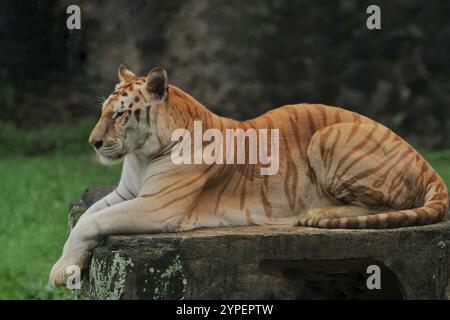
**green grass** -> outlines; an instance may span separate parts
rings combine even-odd
[[[42,154],[48,154],[55,151],[67,153],[83,153],[90,149],[87,143],[88,137],[97,120],[91,116],[87,118],[82,118],[70,125],[54,125],[44,128],[38,130],[28,131],[21,130],[10,123],[4,123],[0,122],[0,155],[6,154],[11,155],[26,155],[30,156]]]
[[[46,285],[50,268],[59,256],[66,237],[68,204],[71,200],[79,198],[87,186],[97,184],[114,184],[118,181],[120,167],[107,168],[100,165],[90,155],[60,155],[29,157],[19,155],[9,158],[0,158],[0,167],[2,186],[0,198],[0,299],[12,298],[17,299],[42,299],[71,298],[70,294],[64,290],[52,290]],[[443,151],[423,152],[425,156],[450,186],[450,150]]]
[[[52,291],[47,285],[48,274],[53,262],[57,261],[66,237],[68,207],[70,200],[80,197],[87,186],[95,184],[117,184],[121,167],[108,168],[97,163],[91,155],[65,155],[42,156],[29,158],[21,156],[0,159],[0,166],[2,190],[0,198],[0,299],[62,298],[67,296],[67,291]]]

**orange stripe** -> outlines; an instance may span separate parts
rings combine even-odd
[[[336,167],[336,173],[340,170],[342,166],[345,162],[349,158],[357,151],[363,147],[368,143],[375,132],[378,128],[378,126],[374,125],[372,129],[362,140],[362,141],[346,153],[339,161]],[[356,127],[357,130],[359,128],[359,124],[355,124],[352,128],[352,133]]]
[[[312,116],[309,109],[305,109],[305,110],[307,114],[308,121],[310,133],[311,137],[316,131],[316,128],[313,117]]]
[[[368,156],[372,154],[381,147],[381,143],[385,142],[388,137],[389,137],[390,133],[390,131],[387,131],[386,133],[378,143],[378,141],[374,141],[375,145],[375,147],[367,151],[360,156],[353,160],[342,173],[340,173],[341,176],[348,172],[348,170],[354,166],[356,164]]]
[[[261,184],[260,193],[264,210],[265,211],[265,215],[270,218],[272,215],[273,214],[272,210],[272,206],[269,200],[268,199],[266,194],[264,190],[264,184]]]
[[[335,139],[330,149],[328,150],[326,159],[325,160],[324,165],[326,169],[326,175],[328,175],[329,171],[330,170],[333,157],[336,147],[338,140],[339,140],[341,131],[339,130],[337,130],[336,138]]]

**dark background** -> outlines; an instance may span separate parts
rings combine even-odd
[[[0,126],[28,131],[61,124],[75,124],[84,117],[99,115],[99,105],[95,103],[96,97],[108,96],[117,80],[118,65],[124,63],[137,74],[144,75],[157,64],[168,69],[169,80],[191,94],[216,113],[241,119],[253,117],[272,108],[289,103],[314,102],[340,106],[362,113],[387,125],[416,145],[427,147],[448,147],[450,91],[450,2],[446,0],[357,1],[353,0],[322,1],[304,0],[299,1],[279,0],[262,1],[182,0],[75,1],[51,0],[30,1],[2,0],[0,6],[3,18],[0,22]],[[382,8],[382,30],[366,29],[366,9],[369,4],[377,4]],[[66,25],[66,7],[71,4],[81,5],[82,30],[67,30]]]

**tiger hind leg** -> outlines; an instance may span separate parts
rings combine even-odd
[[[356,208],[356,216],[352,216],[343,209],[334,209],[327,213],[323,210],[319,211],[324,215],[329,215],[329,218],[323,217],[299,220],[300,225],[314,226],[328,228],[390,228],[431,223],[436,214],[430,214],[424,206],[427,182],[423,173],[432,171],[424,159],[409,145],[387,128],[377,123],[340,123],[322,129],[316,132],[312,138],[308,150],[308,158],[316,181],[323,193],[323,197],[336,200],[343,204],[366,208],[368,215]]]

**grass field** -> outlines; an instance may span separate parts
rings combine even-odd
[[[2,172],[2,191],[0,197],[0,241],[1,245],[0,276],[0,299],[43,298],[61,298],[67,296],[67,292],[50,290],[47,285],[48,274],[53,262],[59,257],[66,235],[68,205],[71,199],[79,198],[87,186],[94,184],[113,184],[117,182],[121,167],[110,168],[99,165],[91,155],[44,156],[28,158],[19,156],[12,158],[0,159],[0,172]]]
[[[71,199],[79,198],[87,186],[95,184],[113,184],[117,182],[121,167],[110,168],[101,166],[93,159],[92,155],[54,155],[50,156],[0,158],[0,171],[2,175],[2,190],[0,197],[0,299],[41,299],[72,298],[66,290],[52,290],[47,285],[48,274],[53,262],[59,257],[66,235],[68,205]],[[443,151],[423,152],[425,156],[450,185],[450,150]]]

